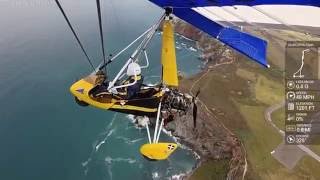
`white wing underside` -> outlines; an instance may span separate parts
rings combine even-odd
[[[193,10],[204,16],[225,26],[236,26],[240,27],[242,26],[251,25],[258,26],[262,28],[271,28],[293,30],[311,34],[320,35],[320,8],[316,7],[308,6],[286,5],[259,5],[257,6],[230,6],[218,7],[214,6],[202,7],[193,8]]]

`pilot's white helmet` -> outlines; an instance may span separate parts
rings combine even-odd
[[[133,62],[129,64],[127,70],[127,76],[129,76],[140,75],[141,73],[141,68],[139,64]]]

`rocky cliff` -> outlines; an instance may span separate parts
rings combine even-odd
[[[202,164],[209,161],[219,163],[226,160],[228,164],[223,171],[227,172],[223,174],[224,179],[242,179],[245,169],[245,153],[241,143],[236,136],[221,123],[217,118],[206,106],[200,99],[198,102],[198,114],[197,125],[195,128],[193,124],[192,107],[187,114],[176,118],[176,121],[171,122],[167,127],[173,131],[173,135],[179,138],[181,142],[191,148],[199,154],[201,158],[197,168],[201,167]],[[231,62],[234,58],[235,54],[225,46],[220,43],[216,40],[211,38],[206,34],[187,24],[181,21],[176,21],[176,32],[197,42],[198,49],[202,51],[201,59],[207,62],[207,69],[214,65],[225,62]],[[189,93],[191,87],[181,86],[180,90],[185,93]],[[203,72],[196,76],[201,77]],[[192,178],[192,175],[187,176]]]

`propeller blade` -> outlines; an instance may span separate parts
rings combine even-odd
[[[199,93],[200,95],[201,90],[199,88],[195,96],[196,97],[198,97]]]
[[[193,118],[194,128],[196,128],[197,115],[198,109],[196,104],[194,101],[193,108]]]

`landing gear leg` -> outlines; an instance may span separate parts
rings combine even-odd
[[[150,145],[152,143],[151,138],[151,137],[149,129],[148,123],[146,123],[145,126],[147,130],[148,137],[149,143]]]
[[[175,151],[178,146],[177,144],[173,143],[158,143],[159,139],[163,126],[164,122],[164,118],[161,118],[160,127],[158,126],[159,124],[160,115],[161,111],[161,101],[159,104],[156,122],[156,125],[153,138],[153,140],[151,143],[150,130],[149,132],[148,122],[144,121],[144,126],[146,127],[148,135],[149,142],[148,144],[144,144],[140,149],[140,153],[147,159],[151,161],[160,160],[165,160]]]

